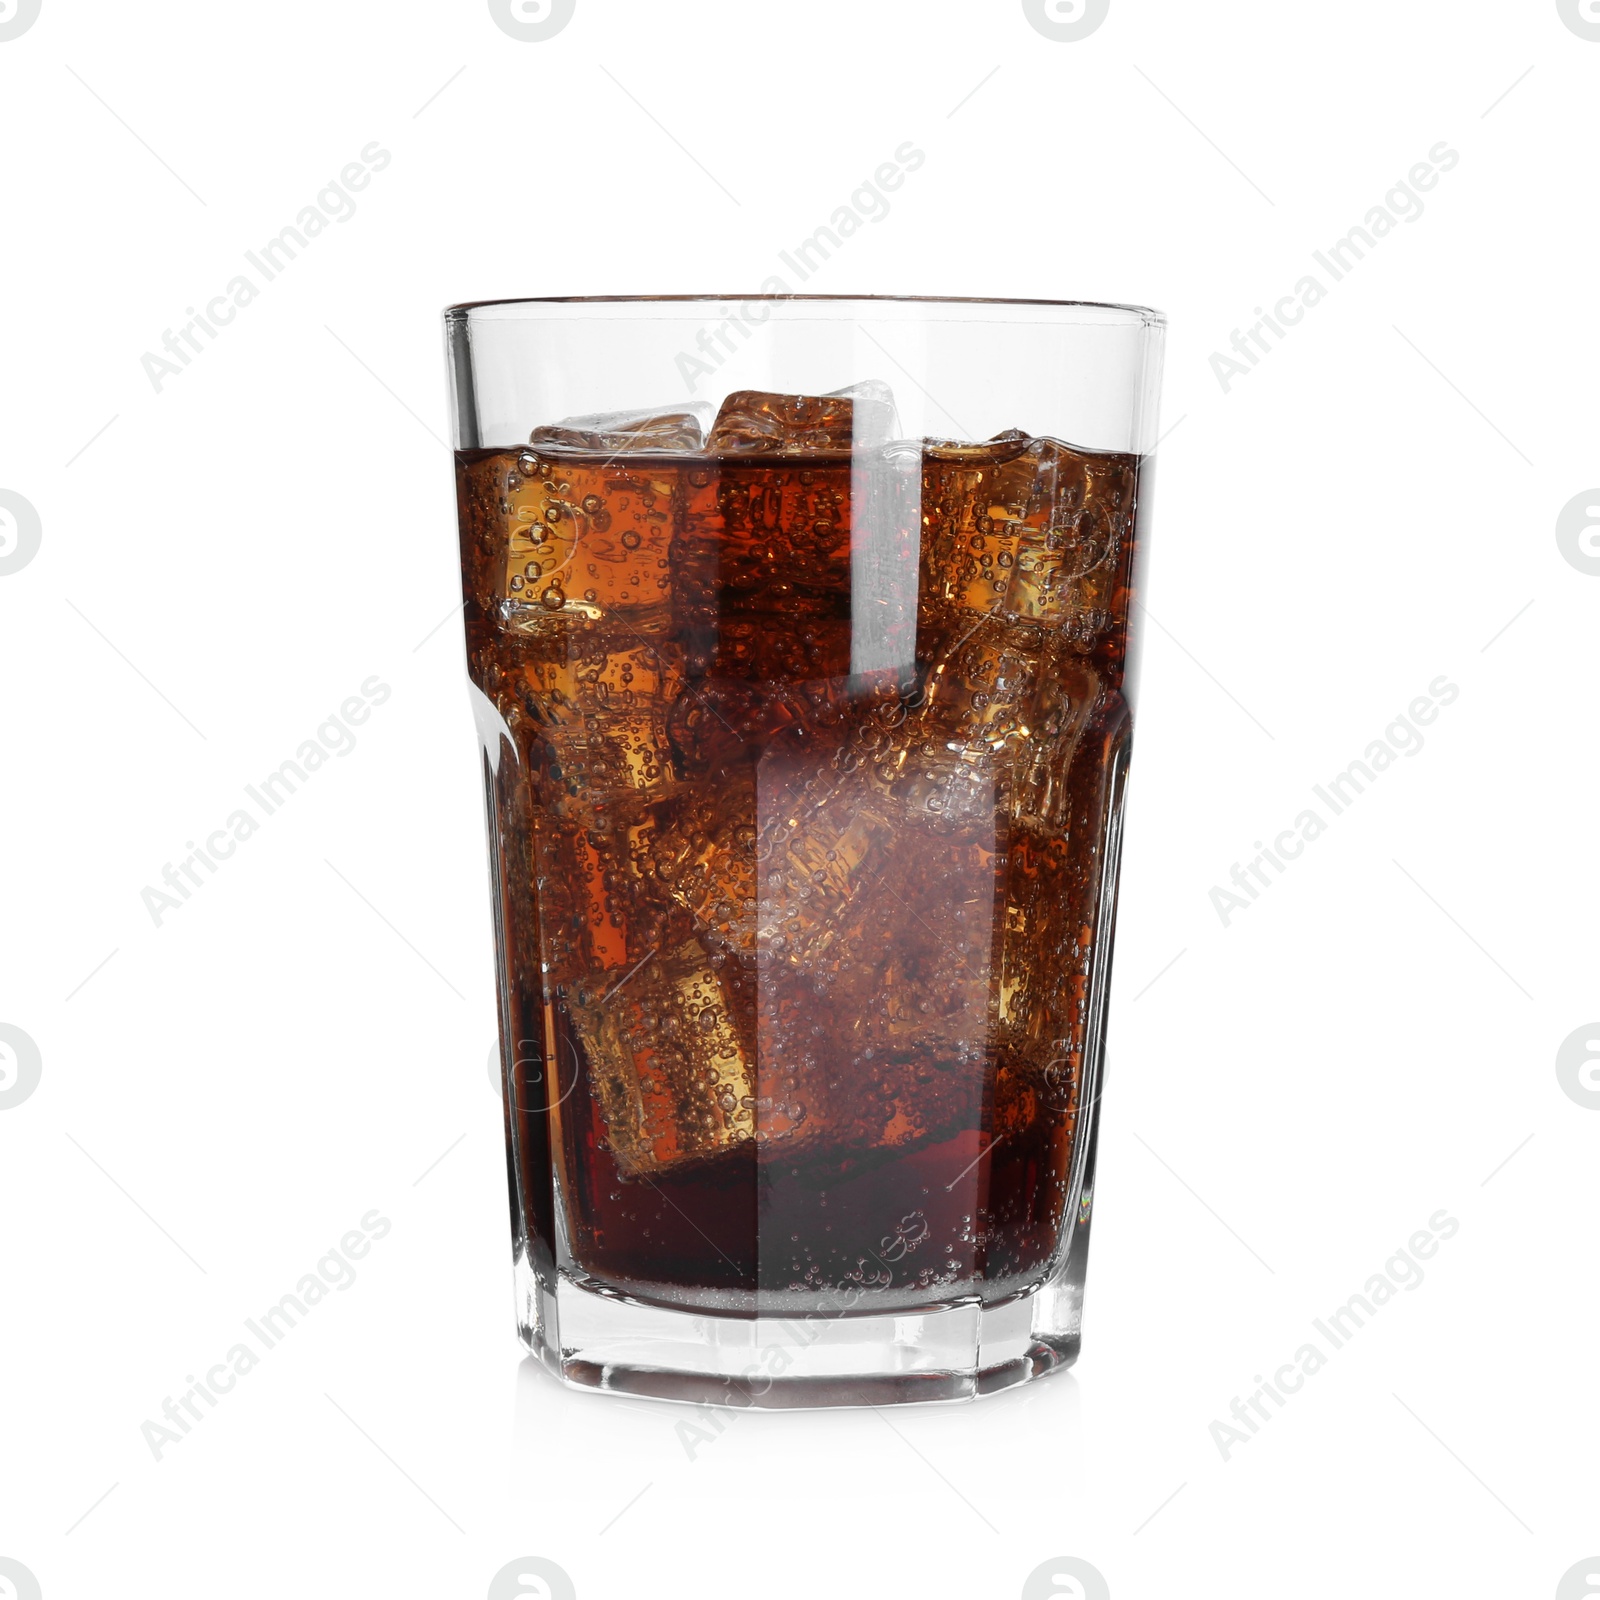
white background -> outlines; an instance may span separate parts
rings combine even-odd
[[[47,0],[36,24],[0,47],[4,210],[0,484],[38,509],[40,553],[1,581],[0,1020],[37,1042],[41,1083],[0,1121],[0,1554],[32,1571],[44,1596],[479,1596],[514,1557],[557,1561],[580,1596],[1013,1595],[1052,1556],[1091,1561],[1116,1597],[1547,1596],[1600,1542],[1595,1519],[1597,1112],[1562,1091],[1556,1051],[1600,1010],[1595,990],[1593,644],[1600,580],[1561,557],[1557,515],[1599,479],[1593,121],[1600,54],[1548,1],[1323,5],[1122,0],[1083,42],[1047,40],[1014,4],[584,0],[557,38],[518,43],[476,2],[259,6]],[[1149,607],[1084,1355],[1072,1374],[971,1407],[740,1418],[690,1459],[676,1408],[566,1392],[522,1362],[512,1323],[479,778],[463,672],[439,309],[468,297],[751,289],[908,138],[928,161],[808,287],[822,291],[1101,298],[1161,306],[1171,319]],[[333,1294],[158,1463],[140,1429],[374,1207],[393,1223],[348,1291]],[[374,674],[394,692],[336,758],[158,929],[140,895]],[[1207,897],[1442,674],[1458,700],[1275,885],[1225,928]],[[373,140],[393,161],[310,249],[157,394],[140,362]],[[1443,140],[1460,165],[1229,394],[1208,363]],[[1443,1208],[1460,1231],[1260,1433],[1225,1459],[1208,1431]]]

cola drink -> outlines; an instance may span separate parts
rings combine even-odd
[[[457,459],[468,662],[487,753],[513,1207],[537,1267],[639,1303],[729,1314],[780,1311],[845,1287],[870,1310],[1004,1302],[1041,1281],[1064,1246],[1110,964],[1121,791],[1129,749],[1128,630],[1138,574],[1142,459],[1013,431],[981,443],[898,438],[892,398],[879,384],[827,395],[730,394],[715,417],[695,407],[548,421],[519,449],[463,449]]]

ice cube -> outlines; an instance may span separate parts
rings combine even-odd
[[[591,975],[569,992],[569,1011],[588,1058],[592,1087],[611,1150],[624,1176],[647,1177],[738,1146],[753,1137],[756,1084],[750,1042],[753,1038],[753,999],[739,966],[712,953],[691,938],[665,950],[650,951],[627,973]]]
[[[1121,554],[1131,534],[1136,482],[1133,456],[1084,450],[1050,439],[1028,439],[1014,432],[982,446],[931,446],[926,453],[923,498],[931,532],[924,546],[924,596],[964,611],[1103,631],[1109,624]]]
[[[976,1127],[981,1114],[989,1023],[991,953],[996,922],[993,816],[938,834],[911,818],[865,830],[840,791],[834,815],[819,807],[787,840],[773,840],[782,872],[768,871],[757,910],[763,932],[785,926],[786,942],[770,941],[758,968],[757,1048],[762,1067],[757,1105],[757,1143],[781,1140],[801,1159],[839,1162],[948,1135],[963,1126]],[[806,867],[821,864],[823,880],[808,901]]]
[[[895,436],[899,427],[890,387],[878,380],[868,380],[819,397],[754,391],[735,391],[724,400],[708,439],[709,451],[720,454],[845,452],[882,445]]]
[[[899,436],[900,426],[892,391],[886,382],[867,378],[821,398],[829,400],[848,400],[852,406],[852,447],[858,450],[880,446]]]
[[[743,657],[747,649],[755,675],[751,679],[710,677],[688,682],[673,708],[667,726],[680,769],[686,776],[730,772],[776,743],[831,752],[850,700],[850,684],[844,677],[807,677],[804,642],[788,634],[789,650],[749,625],[737,625],[723,641],[729,653]]]
[[[546,771],[552,787],[549,803],[573,815],[586,816],[612,798],[636,795],[657,797],[670,790],[678,774],[667,723],[683,681],[682,649],[663,637],[649,637],[632,629],[594,630],[553,657],[531,654],[517,666],[512,681],[552,758]]]
[[[612,613],[627,613],[636,628],[653,607],[666,619],[670,601],[669,550],[672,538],[672,510],[682,492],[680,464],[663,462],[644,463],[623,453],[604,463],[579,462],[545,446],[523,452],[507,475],[504,510],[509,526],[501,621],[515,631],[539,633],[553,617],[597,619]]]
[[[1041,1066],[1070,1050],[1078,998],[1073,993],[1073,979],[1085,973],[1090,930],[1079,922],[1083,912],[1081,885],[1074,882],[1073,857],[1065,834],[1025,822],[1011,830],[1004,867],[1004,925],[1000,947],[997,1028],[1010,1051]]]
[[[1103,688],[1103,675],[1064,631],[1039,624],[959,613],[968,625],[952,644],[943,645],[926,661],[919,691],[906,700],[902,719],[869,753],[881,783],[906,812],[953,820],[979,817],[991,805],[1044,822],[1066,825],[1066,771]]]
[[[1014,831],[1005,868],[1005,917],[996,983],[999,1004],[995,1022],[997,1061],[993,1108],[993,1133],[996,1140],[1033,1125],[1046,1109],[1056,1114],[1076,1112],[1089,1016],[1089,972],[1093,950],[1092,913],[1095,887],[1086,880],[1096,861],[1069,847],[1067,839],[1055,829],[1042,830],[1025,822]]]
[[[730,456],[686,472],[680,532],[671,549],[672,606],[679,633],[690,647],[691,672],[789,682],[848,676],[851,669],[852,457]]]
[[[755,947],[756,865],[756,794],[752,767],[746,764],[681,789],[671,818],[653,842],[654,873],[673,901],[691,914],[698,937],[706,947],[748,955]]]
[[[869,1033],[871,1008],[883,1006],[882,991],[861,997],[839,986],[816,991],[782,968],[759,975],[758,1048],[763,1065],[755,1107],[757,1144],[821,1172],[838,1172],[905,1146],[947,1137],[965,1127],[977,1127],[984,1108],[984,1051],[981,1015],[969,1041],[962,1027],[953,1028],[942,1042],[926,1028],[920,1038],[886,1043]]]
[[[972,460],[977,461],[988,461],[995,457],[997,450],[1003,452],[1013,446],[1026,446],[1031,436],[1023,430],[1012,428],[1003,431],[984,441],[969,441],[940,438],[928,438],[922,442],[930,457],[946,461]]]
[[[623,453],[640,452],[692,452],[703,448],[705,427],[711,416],[710,404],[702,402],[676,408],[656,407],[576,416],[534,428],[528,442],[537,450]]]
[[[1126,755],[1129,721],[1127,706],[1118,695],[1097,698],[1086,721],[1064,743],[1057,765],[1055,815],[1039,817],[1023,813],[1013,816],[1004,863],[1005,923],[999,956],[997,1040],[1012,1076],[997,1086],[997,1120],[1002,1104],[1001,1088],[1007,1080],[1061,1112],[1074,1106],[1083,1061],[1092,1056],[1091,980],[1109,861],[1109,817]]]
[[[756,939],[758,949],[767,960],[824,975],[864,956],[859,930],[870,899],[868,886],[884,866],[883,848],[894,834],[893,820],[881,810],[881,795],[863,766],[832,762],[818,765],[775,747],[764,752],[757,771],[758,809]]]

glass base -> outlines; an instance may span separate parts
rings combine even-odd
[[[1081,1286],[1058,1277],[993,1307],[962,1299],[915,1313],[841,1315],[823,1300],[811,1312],[748,1317],[713,1315],[649,1305],[562,1273],[542,1282],[525,1260],[517,1261],[518,1322],[523,1341],[548,1370],[572,1386],[686,1403],[769,1409],[825,1408],[967,1401],[1038,1378],[1075,1362],[1080,1344]]]

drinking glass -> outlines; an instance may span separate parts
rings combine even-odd
[[[496,301],[448,310],[468,662],[486,789],[518,1327],[530,1350],[568,1382],[635,1394],[776,1408],[965,1399],[1068,1365],[1079,1347],[1125,788],[1133,722],[1135,641],[1164,321],[1144,308],[1059,302],[784,295]]]

